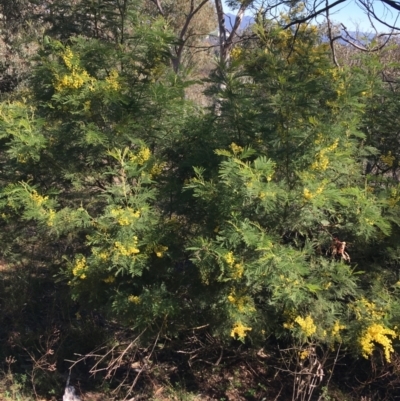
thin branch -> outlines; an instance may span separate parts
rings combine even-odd
[[[381,19],[377,16],[373,7],[370,3],[364,0],[358,0],[361,5],[365,8],[366,12],[374,17],[377,21],[390,28],[390,29],[399,30],[400,32],[400,28],[393,25],[389,24]],[[400,15],[397,15],[397,16],[394,23],[395,25],[397,21],[399,16]],[[385,0],[381,0],[383,1]]]
[[[326,12],[326,16],[328,29],[328,34],[330,46],[332,54],[332,58],[334,63],[336,67],[339,67],[339,64],[337,60],[336,53],[332,36],[332,29],[330,17],[329,13],[329,9],[327,8]],[[328,0],[326,0],[326,4],[328,7]]]
[[[232,43],[234,35],[235,35],[241,23],[244,16],[244,13],[247,8],[247,4],[246,6],[244,2],[244,4],[242,4],[236,16],[234,25],[233,26],[230,34],[226,42],[226,45],[230,45]]]
[[[351,39],[352,40],[349,40],[342,35],[340,37],[342,40],[356,48],[364,52],[376,52],[380,50],[386,46],[391,37],[391,35],[389,35],[387,39],[380,45],[374,48],[370,49],[369,49],[364,46],[363,47],[354,42],[357,40],[355,39],[351,36],[347,30],[347,28],[342,24],[341,24],[343,29],[346,34],[347,37]]]
[[[182,41],[188,29],[190,23],[193,18],[209,0],[204,0],[196,7],[197,8],[193,10],[193,1],[191,4],[191,9],[189,14],[187,15],[185,23],[181,31],[179,38]]]
[[[125,400],[127,399],[128,395],[130,395],[138,380],[141,374],[146,367],[146,366],[147,365],[143,364],[140,370],[137,374],[129,389],[126,398],[125,396]],[[162,324],[160,329],[154,342],[150,353],[147,358],[148,362],[149,361],[154,352],[156,346],[159,340],[161,333],[163,329],[164,324]]]
[[[400,11],[400,3],[396,1],[390,0],[381,0],[382,2],[399,11]]]
[[[313,18],[322,14],[328,10],[335,7],[336,6],[347,1],[348,0],[337,0],[337,1],[323,8],[318,10],[313,13],[302,18],[297,19],[284,26],[283,29],[286,29],[294,25],[305,22]]]

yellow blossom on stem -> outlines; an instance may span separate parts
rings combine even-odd
[[[48,214],[48,218],[47,225],[50,227],[54,226],[53,225],[56,213],[55,212],[53,209],[50,209]]]
[[[57,91],[61,91],[64,89],[78,89],[86,83],[94,84],[92,83],[96,80],[88,74],[89,73],[79,66],[79,58],[75,56],[68,46],[65,51],[61,56],[67,68],[70,72],[68,74],[64,74],[61,78],[57,73],[55,79],[54,87]]]
[[[241,339],[239,340],[244,340],[247,334],[247,333],[245,332],[253,330],[251,329],[253,328],[244,326],[241,322],[236,322],[233,327],[231,331],[231,337]]]
[[[303,196],[306,200],[310,200],[314,198],[322,193],[325,187],[325,183],[323,183],[316,189],[315,193],[312,193],[308,188],[304,188],[303,192]]]
[[[136,157],[136,160],[139,165],[141,165],[145,163],[146,161],[150,159],[151,153],[150,149],[146,147],[142,147],[144,148],[141,148]]]
[[[241,263],[237,263],[233,266],[232,267],[232,277],[235,279],[239,279],[243,276],[244,268],[243,264]]]
[[[304,350],[300,352],[299,351],[299,356],[301,360],[303,360],[307,358],[309,354],[309,351],[308,350]]]
[[[238,310],[238,311],[243,313],[256,311],[252,303],[252,301],[250,297],[245,295],[236,295],[234,290],[229,294],[228,298],[229,302],[233,304]]]
[[[243,151],[243,148],[240,146],[234,143],[233,142],[230,146],[234,154],[235,154],[239,153]]]
[[[312,335],[316,332],[316,327],[313,320],[311,316],[307,316],[306,318],[302,318],[301,316],[298,316],[294,321],[299,324],[300,327],[304,334],[308,337]]]
[[[115,282],[115,277],[111,275],[107,277],[108,278],[103,279],[103,282],[111,284],[111,283]]]
[[[382,346],[384,351],[386,361],[389,363],[391,359],[390,354],[394,352],[392,344],[392,339],[387,336],[396,337],[395,331],[387,328],[380,324],[374,323],[369,326],[363,333],[359,340],[361,347],[363,356],[367,358],[372,354],[375,348],[375,343],[376,343]]]
[[[115,69],[114,69],[110,71],[109,75],[105,79],[110,89],[116,91],[119,89],[120,89],[120,84],[118,79],[119,77],[118,71]]]
[[[140,253],[140,251],[136,246],[136,242],[134,241],[132,246],[125,247],[120,241],[116,241],[114,244],[114,248],[116,249],[117,253],[123,256],[132,256],[136,254]]]
[[[30,197],[34,202],[37,206],[41,206],[48,198],[48,196],[42,197],[44,196],[39,195],[35,189],[30,195]]]
[[[345,325],[339,324],[341,323],[337,320],[334,324],[333,328],[332,329],[332,337],[340,337],[340,331],[345,329],[346,327]]]
[[[235,261],[235,259],[233,254],[231,251],[227,253],[224,257],[224,258],[228,265],[233,266],[233,265]]]
[[[76,260],[72,273],[75,277],[80,277],[78,278],[84,279],[87,277],[85,273],[85,271],[87,268],[86,262],[86,258],[83,256]]]
[[[283,327],[286,329],[292,329],[294,328],[294,324],[289,322],[285,322],[284,324],[283,322]]]
[[[120,226],[127,226],[131,224],[137,220],[140,216],[141,214],[139,210],[135,211],[132,208],[128,207],[123,209],[119,207],[115,209],[112,209],[110,212],[111,216],[115,218]]]
[[[238,47],[236,47],[231,50],[231,59],[234,60],[239,60],[242,54],[242,49]]]
[[[128,301],[135,304],[139,304],[141,301],[140,297],[138,296],[131,295],[128,297]]]
[[[160,245],[159,245],[155,247],[154,251],[157,257],[162,258],[164,255],[165,251],[169,250],[168,249],[168,247]]]
[[[157,163],[153,165],[150,171],[150,173],[151,177],[155,177],[161,174],[166,165],[166,163],[161,163],[157,164]]]
[[[329,164],[329,159],[327,155],[327,153],[333,152],[337,147],[338,145],[338,140],[336,139],[331,145],[321,150],[316,154],[316,158],[315,162],[311,165],[311,169],[316,170],[325,171],[327,168]],[[318,141],[323,139],[318,138],[317,141]]]
[[[67,47],[66,47],[65,51],[61,56],[67,68],[70,69],[72,68],[72,61],[74,57],[73,53],[69,46]]]
[[[311,200],[313,197],[313,195],[308,188],[304,188],[303,193],[304,198],[307,200]]]
[[[101,260],[106,261],[108,259],[109,255],[107,252],[102,252],[98,255]]]

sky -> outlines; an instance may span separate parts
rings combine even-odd
[[[343,23],[349,31],[353,31],[358,30],[364,32],[372,32],[373,30],[367,16],[363,10],[356,4],[356,0],[349,0],[338,6],[331,11],[331,17],[333,21]],[[394,23],[397,17],[399,17],[396,25],[400,27],[400,18],[399,14],[395,9],[388,13],[384,8],[380,1],[374,1],[375,12],[379,18],[389,23]],[[380,32],[388,32],[388,28],[378,22],[374,22],[376,29]],[[226,5],[226,1],[224,1],[225,5],[225,12],[230,12],[234,13],[234,11],[229,9]],[[331,4],[334,0],[330,0]]]

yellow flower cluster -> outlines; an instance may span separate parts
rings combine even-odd
[[[110,213],[112,217],[113,217],[117,220],[118,224],[122,226],[126,226],[131,224],[137,219],[140,217],[140,211],[138,210],[135,212],[132,208],[128,207],[124,209],[123,209],[119,207],[115,209],[112,209]]]
[[[336,337],[340,338],[340,331],[345,329],[346,327],[345,325],[339,324],[341,323],[337,320],[334,324],[334,325],[332,329],[332,337]]]
[[[324,136],[323,137],[322,133],[318,133],[317,136],[317,137],[314,142],[317,145],[321,144],[323,142]]]
[[[296,312],[295,311],[290,309],[286,309],[283,313],[287,320],[283,325],[284,328],[289,329],[293,329],[294,327],[294,323],[293,323],[296,316]],[[282,280],[282,277],[281,278]]]
[[[236,279],[240,279],[243,275],[244,271],[244,267],[242,263],[237,263],[230,267],[232,267],[232,278]]]
[[[362,320],[366,318],[371,321],[375,321],[380,320],[384,317],[385,313],[384,308],[378,308],[374,302],[369,301],[363,297],[358,301],[358,305],[354,306],[353,307],[357,320]]]
[[[365,219],[365,223],[371,226],[373,226],[375,223],[373,220],[366,218]]]
[[[56,74],[56,81],[54,86],[57,91],[61,91],[66,88],[69,89],[78,89],[88,82],[94,83],[94,78],[90,76],[87,72],[79,66],[79,59],[76,57],[68,46],[65,51],[62,55],[63,60],[66,66],[70,72],[69,74],[64,74],[61,78]]]
[[[49,209],[47,225],[50,227],[52,227],[53,226],[56,213],[53,209]]]
[[[283,322],[283,327],[286,329],[292,329],[294,328],[294,324],[290,322],[285,322],[284,324]]]
[[[234,60],[239,60],[241,57],[243,52],[241,48],[240,47],[236,47],[231,50],[231,59]]]
[[[83,280],[84,279],[86,278],[85,270],[87,269],[86,260],[87,259],[83,256],[76,260],[75,265],[72,271],[73,276],[78,277]]]
[[[244,326],[241,322],[236,322],[234,325],[234,326],[231,331],[231,337],[241,339],[239,340],[244,340],[247,334],[246,332],[252,330],[252,328]]]
[[[107,78],[105,79],[110,89],[116,91],[120,89],[120,84],[118,79],[119,77],[118,71],[116,69],[112,69],[114,70],[111,70]]]
[[[132,246],[126,247],[123,245],[118,241],[114,243],[114,248],[116,249],[117,253],[123,256],[132,256],[136,254],[140,253],[140,251],[137,247],[137,239],[138,238],[134,237]]]
[[[140,297],[138,296],[131,295],[128,297],[128,301],[135,304],[139,304],[141,301]]]
[[[316,156],[316,161],[311,165],[311,169],[314,170],[325,171],[327,168],[329,164],[329,159],[327,155],[327,153],[333,152],[337,147],[338,145],[338,139],[336,139],[333,144],[319,151]]]
[[[304,320],[301,316],[298,316],[294,321],[299,324],[299,325],[306,336],[308,337],[312,335],[316,332],[316,327],[313,320],[311,316],[307,316]]]
[[[30,197],[37,206],[41,206],[48,198],[48,196],[42,197],[44,196],[39,195],[35,189],[30,195]]]
[[[107,277],[108,278],[103,279],[103,282],[111,284],[111,283],[115,282],[115,277],[111,275]]]
[[[325,184],[322,184],[321,186],[317,188],[317,190],[313,194],[308,188],[304,188],[303,192],[303,196],[306,200],[310,200],[319,195],[322,193],[325,187]]]
[[[132,155],[130,156],[130,160],[139,164],[139,165],[143,165],[145,162],[149,160],[151,156],[151,152],[149,148],[147,147],[142,147],[139,151],[137,155]]]
[[[397,188],[393,188],[392,190],[391,188],[391,194],[389,200],[388,198],[388,203],[390,207],[395,207],[400,200],[400,194],[398,189]]]
[[[74,56],[72,50],[71,51],[70,47],[67,47],[61,57],[62,57],[63,60],[68,69],[72,69],[73,65],[73,60]]]
[[[155,247],[154,251],[157,257],[162,258],[164,255],[165,251],[169,250],[168,249],[168,247],[160,245],[159,245]]]
[[[139,165],[141,165],[145,163],[150,158],[151,154],[150,148],[144,147],[142,148],[141,148],[137,156],[137,161]]]
[[[309,355],[309,351],[308,350],[304,350],[300,352],[299,351],[299,356],[301,360],[302,360],[306,359]]]
[[[392,167],[395,160],[395,158],[392,154],[390,150],[386,155],[381,155],[380,157],[381,161],[385,163],[388,167]]]
[[[362,350],[363,356],[366,358],[372,354],[376,343],[382,346],[384,350],[385,358],[389,363],[391,359],[390,355],[394,350],[392,344],[392,339],[387,336],[396,337],[396,333],[392,330],[385,327],[381,324],[374,323],[369,326],[364,332],[359,340]]]
[[[166,163],[157,163],[153,165],[150,171],[151,176],[154,177],[155,177],[161,174],[166,165]]]
[[[234,154],[235,154],[239,153],[243,151],[243,148],[242,147],[238,145],[233,142],[230,146]]]
[[[91,101],[89,100],[87,101],[85,101],[83,107],[84,111],[86,112],[90,112],[91,105]]]
[[[290,277],[285,277],[282,273],[279,277],[281,281],[282,280],[284,282],[283,285],[284,286],[287,284],[285,283],[292,284],[294,286],[299,286],[300,284],[299,280],[297,279],[293,279],[295,280],[288,278]]]
[[[229,302],[231,302],[238,310],[238,311],[243,313],[247,312],[251,312],[255,311],[255,307],[252,305],[252,301],[250,297],[245,295],[246,296],[239,296],[241,295],[236,296],[235,291],[233,290],[228,297]]]
[[[54,86],[57,91],[61,91],[65,88],[72,89],[78,89],[84,85],[87,82],[91,80],[91,78],[88,73],[84,70],[73,70],[70,74],[66,74],[62,77],[58,79]]]
[[[336,92],[338,96],[339,97],[344,94],[346,93],[346,87],[344,82],[339,82]]]
[[[227,253],[224,257],[225,260],[228,265],[233,266],[233,265],[235,261],[235,259],[233,254],[231,251]]]

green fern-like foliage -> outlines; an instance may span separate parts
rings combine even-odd
[[[379,153],[361,129],[366,112],[365,92],[370,86],[371,77],[355,69],[338,69],[331,64],[326,44],[320,42],[318,30],[302,25],[295,31],[283,31],[272,22],[256,25],[257,40],[234,47],[231,64],[215,70],[208,88],[216,105],[208,110],[200,110],[184,98],[185,83],[171,71],[169,51],[174,39],[164,20],[155,19],[144,25],[133,8],[128,14],[124,40],[110,41],[77,36],[63,42],[46,36],[35,61],[30,84],[0,106],[0,136],[2,151],[0,174],[1,243],[7,257],[17,261],[28,257],[28,245],[36,243],[59,282],[63,282],[82,309],[95,309],[124,326],[151,335],[164,335],[171,340],[190,327],[207,327],[224,341],[241,340],[260,346],[268,336],[304,344],[316,342],[327,349],[343,342],[354,352],[369,357],[376,346],[383,347],[387,361],[394,350],[392,341],[399,318],[396,235],[398,218],[395,184],[381,177],[366,176],[365,164]]]

